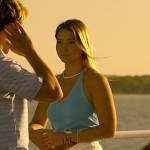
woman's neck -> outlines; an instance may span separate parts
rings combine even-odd
[[[76,63],[71,63],[65,64],[65,70],[64,75],[67,76],[71,76],[78,73],[84,68],[84,64],[82,62],[78,62]]]

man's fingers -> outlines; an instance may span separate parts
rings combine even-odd
[[[5,35],[8,37],[5,38],[5,42],[10,45],[10,44],[13,45],[15,40],[13,37],[14,36],[9,35]]]
[[[7,46],[12,50],[15,49],[15,48],[12,43],[8,40],[6,39],[5,41]]]
[[[3,31],[7,36],[13,36],[9,31],[9,30],[5,28]]]
[[[11,23],[7,24],[4,28],[4,30],[7,30],[9,32],[13,31],[15,27],[15,23]]]
[[[12,47],[12,42],[11,44],[10,40],[6,39],[5,42],[7,45]]]
[[[24,33],[23,28],[21,27],[22,26],[17,23],[11,23],[7,25],[6,25],[4,29],[5,33],[7,33],[7,35],[15,36],[20,34]]]
[[[23,28],[19,22],[16,22],[16,25],[21,33],[24,34],[26,34],[25,30]]]

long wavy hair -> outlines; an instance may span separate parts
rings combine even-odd
[[[73,32],[76,42],[77,46],[83,51],[83,57],[82,55],[83,61],[86,67],[90,67],[97,70],[96,67],[94,60],[93,51],[93,49],[91,45],[88,31],[86,25],[81,21],[77,19],[69,19],[71,20],[67,20],[61,23],[57,26],[55,34],[55,38],[57,39],[57,36],[60,30],[65,29],[66,29]]]
[[[27,15],[27,10],[22,4],[22,3],[17,0],[0,0],[0,30],[2,30],[5,26],[6,25],[12,22],[19,21],[17,22],[22,23],[25,18]]]

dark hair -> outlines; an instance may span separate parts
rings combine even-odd
[[[22,23],[24,19],[27,15],[27,9],[17,0],[0,0],[0,29],[1,31],[4,27],[6,25],[12,22],[19,21],[17,22]]]

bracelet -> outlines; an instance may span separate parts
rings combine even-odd
[[[76,142],[79,143],[79,132],[77,128],[76,135]]]
[[[67,143],[67,145],[71,144],[72,140],[71,142],[71,137],[72,131],[68,129],[65,129],[64,132],[64,144],[66,145]]]
[[[72,136],[73,132],[71,130],[67,129],[65,129],[64,132],[64,136],[63,143],[65,144],[78,143],[79,143],[79,130],[77,129],[76,131],[75,138],[73,141]]]

